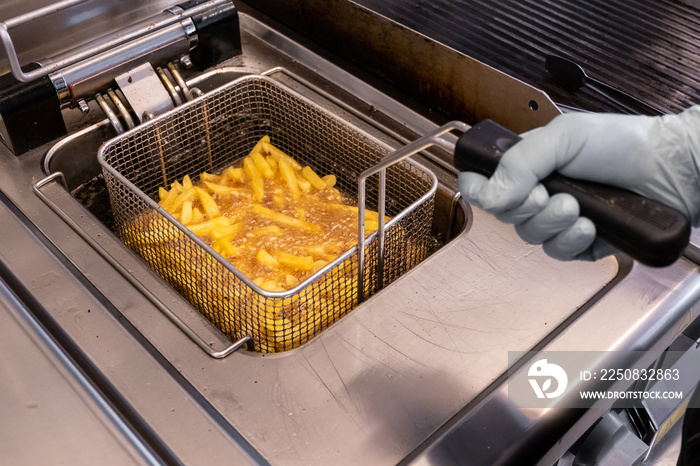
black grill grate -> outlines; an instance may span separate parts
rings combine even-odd
[[[485,0],[355,0],[360,4],[509,74],[544,90],[557,102],[594,111],[619,111],[617,106],[586,87],[572,92],[564,90],[552,81],[544,67],[545,55],[556,54],[570,58],[583,66],[589,76],[625,91],[659,109],[676,112],[700,101],[700,11],[675,0],[508,0],[498,2]]]

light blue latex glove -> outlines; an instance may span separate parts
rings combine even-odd
[[[555,171],[569,177],[603,183],[627,189],[675,208],[688,217],[694,226],[700,225],[700,106],[694,106],[680,114],[658,117],[577,113],[558,116],[547,125],[522,135],[523,140],[507,151],[490,179],[472,172],[460,172],[458,180],[460,192],[467,202],[493,214],[502,221],[514,224],[519,235],[526,242],[543,245],[544,251],[552,257],[563,260],[577,259],[594,260],[616,252],[613,247],[595,237],[595,226],[589,219],[579,216],[578,202],[569,194],[558,194],[550,197],[539,181]]]

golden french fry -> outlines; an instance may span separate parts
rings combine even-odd
[[[325,244],[317,244],[313,245],[308,245],[304,247],[304,251],[309,255],[316,256],[324,256],[326,253],[326,248]]]
[[[195,190],[204,209],[204,212],[209,219],[212,219],[220,216],[221,215],[219,207],[209,193],[208,193],[203,189],[199,187],[194,187],[194,191]]]
[[[335,188],[327,188],[327,189],[329,193],[329,198],[333,199],[337,202],[341,202],[342,198],[342,196],[339,190]]]
[[[222,178],[228,178],[234,181],[238,181],[242,179],[243,177],[243,169],[241,168],[236,168],[230,167],[226,169],[222,175]]]
[[[336,185],[337,180],[335,175],[330,174],[325,176],[321,178],[323,181],[326,188],[332,188]]]
[[[197,207],[193,207],[192,212],[192,218],[191,223],[200,223],[204,221],[204,215],[201,210]]]
[[[298,256],[291,254],[283,252],[279,252],[276,256],[277,261],[281,264],[294,269],[305,271],[311,270],[313,266],[314,262],[312,256]]]
[[[184,188],[189,188],[193,187],[193,184],[189,175],[187,173],[183,178],[182,184]]]
[[[265,152],[278,161],[282,160],[286,160],[290,165],[290,166],[296,170],[301,170],[302,166],[298,162],[288,155],[276,147],[271,144],[267,143],[263,143],[262,146]]]
[[[220,240],[215,241],[212,246],[214,250],[224,257],[230,257],[238,255],[240,249],[230,243],[230,242],[223,239],[218,239]]]
[[[312,187],[311,183],[298,172],[296,172],[297,182],[299,189],[304,193],[308,193],[311,191],[311,187]]]
[[[268,144],[270,143],[270,139],[268,135],[265,135],[258,141],[254,147],[250,152],[249,155],[254,153],[257,152],[262,152],[264,151],[263,146],[263,144]]]
[[[216,175],[208,173],[209,172],[202,172],[198,178],[202,181],[218,182],[220,181],[220,177]]]
[[[297,178],[293,168],[287,160],[283,159],[279,159],[278,162],[280,174],[285,181],[291,192],[293,197],[298,197],[300,194]]]
[[[182,185],[179,181],[176,181],[172,183],[171,186],[172,189],[176,189],[179,194],[183,189],[183,187]]]
[[[248,233],[256,237],[258,236],[273,235],[281,235],[282,231],[279,226],[273,225],[262,227],[253,229]]]
[[[213,219],[205,221],[201,223],[189,225],[188,227],[190,231],[199,236],[209,236],[213,230],[230,225],[232,222],[229,218],[220,216]]]
[[[177,198],[179,194],[178,190],[173,188],[168,193],[165,198],[160,201],[159,203],[166,211],[171,212],[172,210],[172,206]]]
[[[264,183],[262,175],[256,166],[254,162],[249,156],[244,159],[244,169],[246,173],[250,179],[252,192],[254,197],[258,202],[262,201],[264,194]]]
[[[256,256],[257,260],[260,264],[271,268],[275,268],[279,265],[277,260],[263,249],[260,249]]]
[[[325,183],[308,165],[301,170],[302,175],[309,181],[314,188],[319,189],[323,189],[327,186]]]
[[[299,284],[299,280],[296,276],[292,275],[286,275],[285,280],[286,283],[289,288],[293,288]]]
[[[178,212],[183,206],[184,202],[191,201],[195,198],[196,192],[194,187],[190,186],[191,187],[185,187],[173,203],[169,210],[172,213]]]
[[[162,201],[168,196],[169,192],[169,191],[162,187],[159,187],[159,201]]]
[[[378,221],[370,219],[366,219],[365,222],[365,235],[367,235],[373,232],[378,229]]]
[[[182,206],[182,209],[180,219],[181,222],[186,225],[190,223],[192,223],[192,202],[190,201],[185,201]]]
[[[261,152],[252,152],[249,157],[250,157],[264,178],[271,178],[274,174],[271,168],[267,162],[265,158]]]
[[[204,184],[211,193],[218,194],[244,196],[249,194],[245,189],[225,186],[204,180]]]
[[[263,282],[260,286],[262,288],[268,291],[284,291],[284,287],[283,289],[275,280],[268,280]]]
[[[315,273],[317,272],[324,267],[329,263],[329,261],[319,260],[313,262],[312,267],[313,272]]]
[[[265,159],[267,163],[270,167],[274,175],[278,170],[278,164],[276,160],[273,157],[269,156],[265,158]]]
[[[236,224],[232,224],[221,227],[212,230],[210,235],[213,239],[218,240],[230,238],[236,235],[240,228],[240,225]]]
[[[321,227],[313,223],[301,220],[291,217],[285,215],[264,207],[258,204],[254,204],[253,210],[256,214],[281,224],[292,226],[306,230],[316,232],[322,231]]]

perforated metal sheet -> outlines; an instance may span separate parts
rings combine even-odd
[[[357,245],[293,289],[283,292],[269,292],[260,288],[157,205],[158,187],[169,185],[187,174],[194,176],[204,171],[216,172],[244,157],[262,136],[269,135],[277,147],[319,172],[337,174],[337,189],[348,195],[357,197],[357,181],[361,173],[378,162],[390,149],[378,141],[352,127],[329,112],[267,77],[249,75],[106,143],[99,154],[113,207],[117,233],[154,270],[233,341],[250,334],[258,352],[287,351],[302,344],[357,306]],[[387,224],[383,273],[385,285],[390,283],[429,255],[434,245],[430,235],[436,178],[430,171],[411,161],[403,161],[387,169],[386,212],[393,219]],[[374,233],[365,242],[365,292],[367,296],[377,291],[378,242]],[[367,208],[376,209],[377,187],[369,184]]]

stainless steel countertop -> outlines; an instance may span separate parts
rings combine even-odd
[[[61,328],[67,345],[91,361],[109,386],[122,395],[124,405],[138,413],[144,424],[186,464],[210,464],[248,461],[281,464],[394,464],[406,458],[425,464],[463,461],[467,456],[476,463],[492,464],[557,414],[538,411],[506,418],[492,407],[502,404],[509,351],[536,349],[648,349],[650,357],[663,351],[700,295],[700,279],[695,265],[684,259],[665,269],[651,269],[612,257],[595,263],[564,263],[547,258],[540,248],[522,243],[512,229],[478,210],[472,212],[470,228],[422,264],[300,349],[281,354],[265,356],[239,351],[223,359],[212,359],[176,327],[155,305],[104,259],[106,253],[122,263],[163,304],[182,308],[183,300],[145,268],[139,259],[57,185],[48,186],[46,193],[102,251],[93,248],[34,194],[31,185],[43,177],[39,163],[48,146],[17,159],[3,149],[0,155],[0,213],[6,221],[0,222],[0,260]],[[409,133],[429,130],[435,123],[382,94],[248,15],[242,15],[244,55],[230,64],[260,71],[281,65],[307,76],[315,74],[354,90],[357,96],[399,121]],[[603,404],[569,423],[575,427],[552,451],[552,456],[592,417],[608,408]],[[508,425],[508,436],[500,435],[468,437],[478,430],[498,428]],[[454,176],[443,172],[439,178],[454,190]],[[490,423],[469,421],[490,419]]]
[[[158,464],[150,449],[123,422],[118,415],[90,384],[77,366],[66,356],[4,282],[0,282],[0,350],[4,356],[0,360],[2,413],[3,421],[0,425],[0,456],[5,464],[25,465],[38,464],[96,464],[113,465],[136,464]]]

